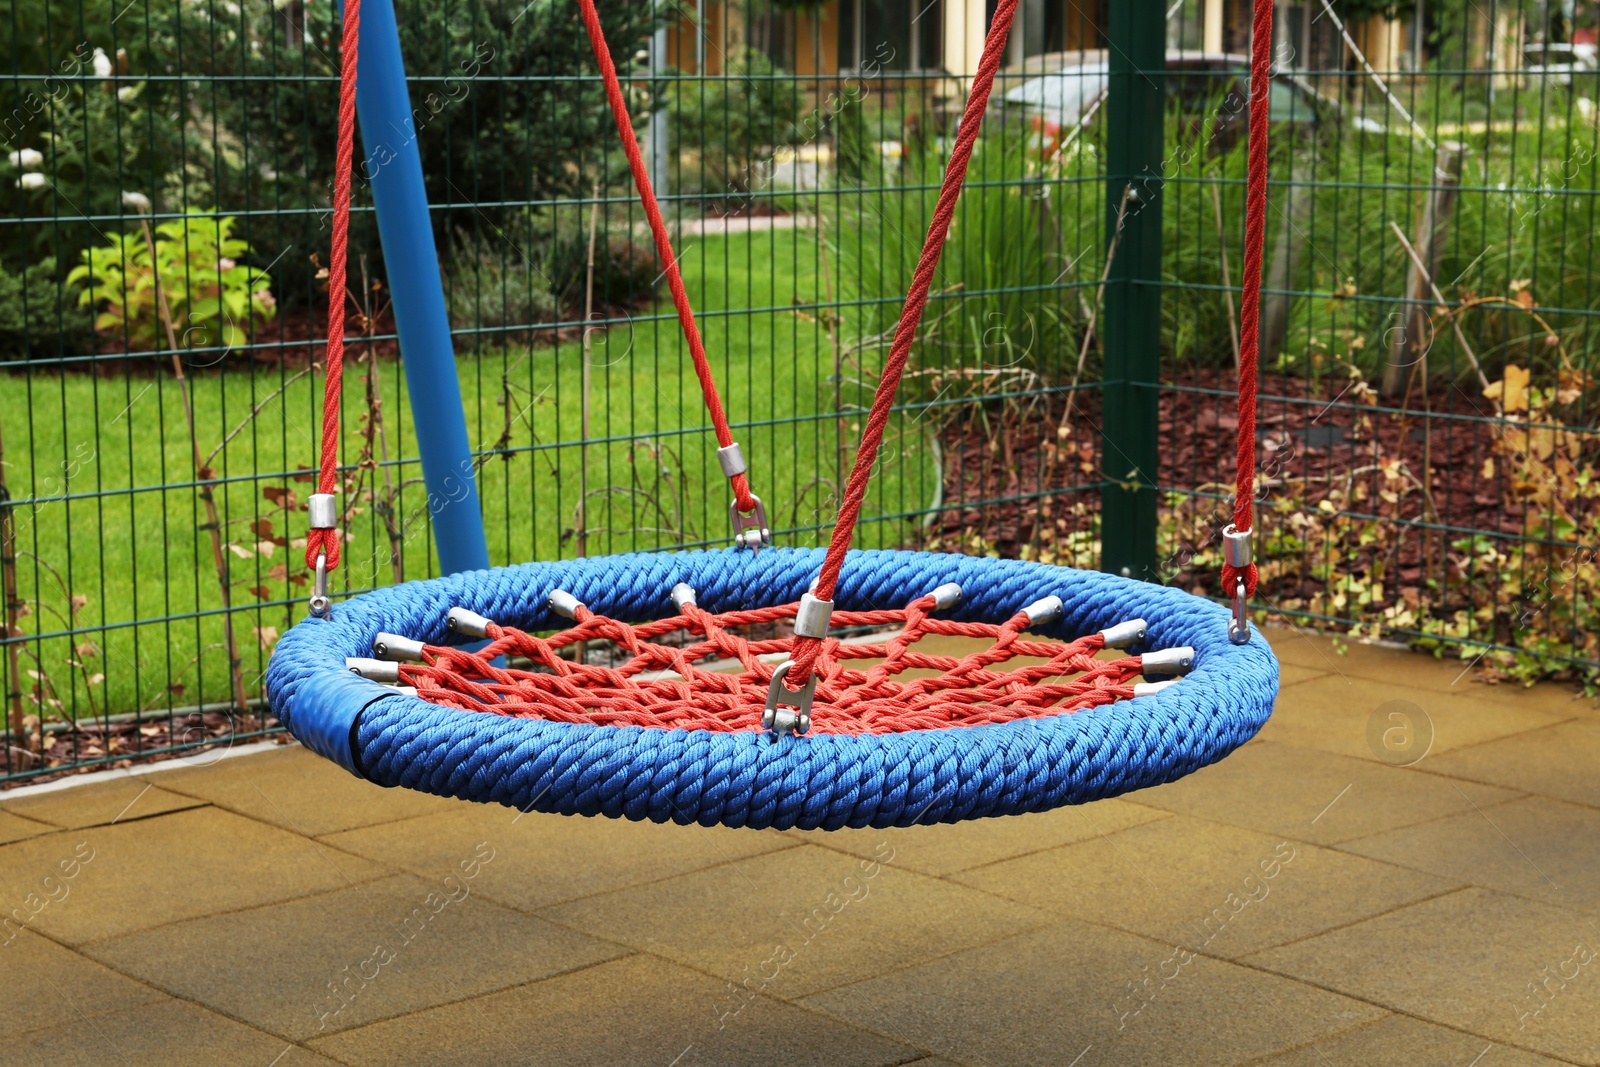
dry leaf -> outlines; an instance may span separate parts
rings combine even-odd
[[[254,553],[249,549],[236,543],[229,543],[226,547],[241,559],[248,559],[253,558]]]
[[[265,626],[267,627],[257,626],[252,629],[263,650],[269,650],[279,637],[279,632],[275,627]]]
[[[1515,364],[1507,364],[1501,381],[1493,383],[1482,392],[1486,398],[1499,402],[1504,411],[1510,412],[1528,410],[1528,387],[1531,381],[1531,372],[1522,368]]]

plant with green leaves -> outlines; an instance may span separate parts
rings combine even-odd
[[[730,52],[725,78],[673,82],[668,98],[672,134],[680,148],[696,147],[704,171],[707,195],[740,197],[765,184],[765,170],[775,149],[794,142],[805,97],[798,83],[756,48],[742,47]],[[691,167],[682,168],[685,175],[692,173]]]
[[[232,236],[235,218],[193,209],[183,217],[155,225],[153,236],[147,222],[132,233],[111,235],[109,244],[84,250],[81,264],[68,274],[66,283],[84,286],[78,303],[99,308],[94,324],[98,330],[121,335],[132,351],[158,348],[167,330],[178,349],[246,344],[256,324],[273,319],[276,308],[268,274],[240,262],[252,252],[247,241]]]

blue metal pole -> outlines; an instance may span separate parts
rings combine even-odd
[[[357,108],[363,154],[361,175],[370,181],[405,375],[441,569],[447,574],[489,567],[489,559],[438,262],[392,0],[362,0],[359,42]]]

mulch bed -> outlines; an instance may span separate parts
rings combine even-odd
[[[43,765],[45,772],[11,783],[18,786],[39,784],[70,775],[180,759],[201,763],[210,762],[245,734],[250,739],[239,744],[271,739],[287,745],[293,740],[281,731],[269,737],[255,736],[264,731],[278,731],[280,724],[271,714],[246,720],[219,711],[109,723],[85,722],[73,728],[34,736],[28,750],[13,744],[0,751],[0,774],[25,773]],[[159,751],[182,745],[205,745],[174,751]]]
[[[1524,512],[1501,474],[1487,479],[1480,472],[1494,454],[1495,426],[1475,419],[1493,417],[1493,406],[1461,385],[1436,385],[1432,396],[1383,403],[1404,413],[1372,413],[1344,378],[1315,383],[1300,377],[1263,375],[1258,413],[1257,471],[1311,485],[1365,478],[1370,498],[1354,509],[1374,509],[1382,477],[1374,465],[1398,457],[1419,480],[1426,469],[1439,523],[1458,529],[1520,534]],[[1042,398],[1022,412],[992,407],[944,425],[941,440],[945,456],[945,511],[926,535],[936,547],[971,550],[973,535],[1005,557],[1039,542],[1042,524],[1054,526],[1051,535],[1090,528],[1098,508],[1099,489],[1074,488],[1125,476],[1126,471],[1111,459],[1102,460],[1100,397],[1080,394],[1066,432],[1060,430],[1066,398]],[[1163,385],[1159,401],[1159,483],[1164,489],[1215,494],[1219,524],[1226,520],[1236,467],[1235,384],[1230,370],[1192,371]],[[1440,540],[1456,540],[1461,533],[1408,535],[1394,555],[1390,579],[1397,593],[1422,584],[1424,568],[1440,566]],[[1422,495],[1414,492],[1400,499],[1395,520],[1421,520],[1425,516]],[[1169,577],[1188,587],[1209,591],[1214,575],[1181,573]],[[1274,590],[1279,596],[1296,597],[1314,594],[1319,583],[1302,578],[1294,587]],[[1360,571],[1362,563],[1347,556],[1344,569]],[[1039,497],[1059,493],[1046,504]]]

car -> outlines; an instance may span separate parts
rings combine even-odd
[[[1105,100],[1109,87],[1109,63],[1105,51],[1083,51],[1034,57],[1002,74],[1002,84],[1012,85],[1003,94],[1004,105],[1024,107],[1043,151],[1057,151],[1092,122]],[[1224,150],[1241,138],[1248,124],[1249,56],[1170,49],[1166,55],[1166,94],[1188,132],[1208,138],[1212,150]],[[1292,73],[1278,72],[1271,81],[1270,109],[1273,121],[1307,133],[1338,117],[1339,107]]]

